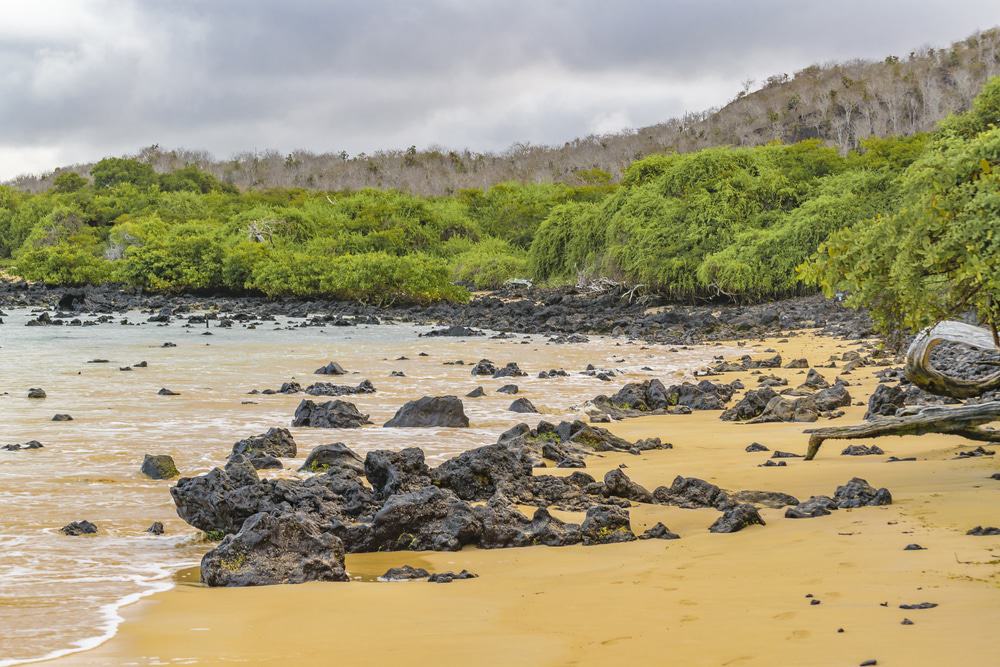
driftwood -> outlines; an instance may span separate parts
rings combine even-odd
[[[813,460],[825,439],[858,439],[893,435],[900,436],[934,433],[958,435],[973,440],[1000,443],[1000,432],[980,427],[1000,419],[1000,400],[976,405],[965,405],[957,407],[927,407],[912,415],[881,417],[859,425],[805,430],[810,436],[806,460]],[[905,373],[911,382],[931,393],[956,398],[971,398],[1000,387],[1000,371],[976,380],[969,380],[951,377],[935,369],[931,361],[931,353],[936,346],[944,342],[955,342],[986,350],[998,350],[990,333],[984,329],[953,321],[945,321],[918,333],[907,352]]]

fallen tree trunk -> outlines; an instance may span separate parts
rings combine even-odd
[[[1000,419],[1000,400],[985,403],[955,407],[927,407],[912,415],[881,417],[859,425],[805,430],[810,436],[806,460],[813,460],[825,439],[857,439],[888,436],[922,435],[928,433],[952,434],[979,441],[1000,443],[1000,431],[980,427]],[[907,351],[905,373],[909,380],[926,391],[939,395],[957,398],[971,398],[1000,387],[1000,371],[978,379],[971,380],[949,376],[934,368],[931,357],[934,348],[945,342],[959,343],[985,350],[998,350],[990,331],[956,321],[943,321],[933,327],[925,329],[917,335]]]
[[[803,432],[810,434],[806,460],[812,460],[826,439],[858,439],[887,436],[922,435],[928,433],[935,433],[959,435],[973,440],[1000,443],[1000,431],[979,428],[984,425],[1000,419],[1000,401],[956,407],[928,407],[914,415],[877,418],[866,423],[850,426],[809,429]]]

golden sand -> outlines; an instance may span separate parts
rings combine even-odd
[[[118,635],[100,648],[60,660],[73,665],[146,664],[361,665],[854,665],[876,658],[879,666],[1000,665],[1000,538],[964,535],[974,525],[1000,525],[1000,481],[988,479],[1000,463],[989,457],[951,460],[969,441],[945,435],[872,440],[890,455],[918,457],[917,462],[885,463],[885,456],[840,457],[844,443],[829,440],[813,463],[792,458],[787,467],[759,468],[770,453],[745,453],[744,446],[756,440],[773,449],[805,453],[804,424],[745,425],[721,422],[716,411],[690,415],[648,417],[616,423],[610,429],[626,438],[658,436],[675,444],[672,450],[589,458],[587,471],[596,477],[623,462],[630,477],[650,489],[670,482],[677,475],[702,477],[725,488],[782,491],[804,499],[814,494],[828,494],[855,475],[892,491],[893,505],[840,511],[817,519],[788,520],[781,510],[761,510],[768,525],[726,535],[707,533],[718,512],[638,504],[630,512],[636,533],[660,520],[683,538],[586,547],[465,550],[455,553],[390,553],[349,555],[347,569],[368,579],[393,566],[408,564],[434,571],[469,569],[481,577],[441,586],[424,582],[324,584],[214,590],[187,583],[128,608]],[[815,365],[856,345],[802,335],[784,343],[766,341],[787,359],[804,356]],[[863,367],[850,376],[852,397],[865,400],[874,386],[874,368]],[[837,424],[860,422],[865,408],[851,406]],[[935,609],[903,611],[900,603],[938,602]],[[802,370],[776,370],[798,385]],[[748,373],[734,373],[721,379],[742,378],[749,388],[756,384]],[[913,541],[927,550],[903,551]],[[832,382],[836,370],[818,369]],[[561,518],[580,519],[578,514],[558,513]]]

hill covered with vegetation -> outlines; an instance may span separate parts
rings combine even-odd
[[[587,184],[618,180],[632,162],[645,156],[667,152],[689,152],[713,146],[756,146],[778,140],[788,144],[816,137],[843,153],[860,148],[866,138],[916,134],[932,130],[935,124],[950,114],[965,111],[986,80],[1000,73],[1000,28],[975,34],[946,48],[920,48],[908,54],[887,55],[882,61],[856,61],[811,66],[794,73],[778,73],[758,83],[748,81],[729,104],[635,130],[576,139],[558,147],[518,144],[499,154],[441,148],[380,151],[372,154],[314,153],[308,151],[245,153],[220,161],[205,152],[147,147],[135,157],[163,174],[192,164],[222,182],[242,189],[301,188],[329,191],[354,191],[365,188],[392,189],[430,196],[448,195],[469,188],[483,189],[505,182]],[[34,193],[48,188],[63,169],[50,174],[17,178],[12,185]],[[84,164],[65,168],[88,177],[93,165]]]

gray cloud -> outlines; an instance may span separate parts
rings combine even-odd
[[[744,79],[794,71],[814,62],[903,55],[924,44],[943,45],[1000,22],[1000,11],[993,0],[843,0],[837,3],[782,0],[618,0],[460,0],[323,2],[230,0],[196,1],[55,0],[8,7],[0,32],[0,179],[133,150],[148,144],[206,149],[220,156],[264,148],[363,151],[434,144],[458,148],[501,149],[517,141],[556,144],[576,136],[651,124],[688,111],[724,104]]]

